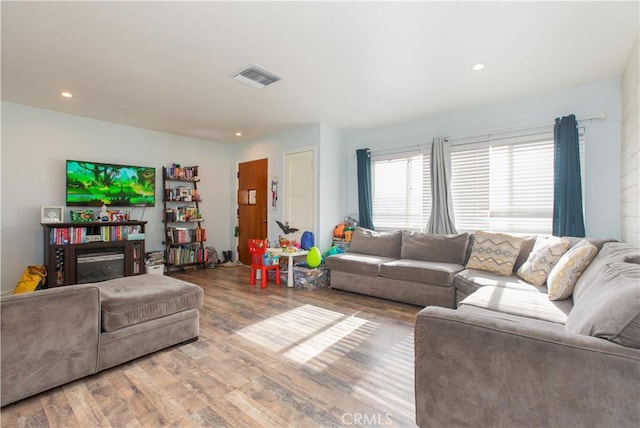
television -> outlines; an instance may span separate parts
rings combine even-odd
[[[121,207],[134,206],[155,206],[155,167],[134,166],[72,160],[66,160],[66,206],[100,206],[104,205]]]

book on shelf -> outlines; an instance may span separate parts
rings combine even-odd
[[[206,229],[198,227],[192,229],[181,227],[177,227],[173,228],[171,227],[166,229],[166,239],[169,244],[174,245],[190,243],[197,243],[202,242],[206,240]]]
[[[170,188],[164,189],[164,200],[171,202],[201,202],[198,191],[197,189],[193,189],[183,186],[179,186],[175,188]]]
[[[202,263],[206,261],[207,256],[207,252],[206,248],[198,248],[187,246],[179,246],[170,248],[167,255],[167,260],[169,264],[174,265],[179,265],[193,263]]]
[[[88,242],[105,241],[103,242],[126,240],[140,240],[144,239],[144,233],[140,232],[139,226],[133,225],[112,225],[110,226],[99,226],[99,234],[96,233],[96,227],[72,227],[52,228],[49,232],[49,244],[54,245],[82,244]]]
[[[168,222],[173,222],[177,221],[177,210],[174,208],[167,208],[165,212],[165,221]]]
[[[178,164],[173,164],[170,166],[165,168],[165,178],[177,180],[196,181],[198,180],[198,166],[186,166],[182,167]]]

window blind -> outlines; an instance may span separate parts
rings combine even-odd
[[[479,147],[468,146],[461,150],[455,150],[452,146],[451,161],[451,187],[456,228],[458,232],[472,232],[476,230],[489,230],[489,202],[490,198],[489,147],[484,145]]]
[[[457,232],[472,232],[478,230],[493,231],[520,234],[550,234],[552,230],[553,200],[553,161],[554,153],[553,132],[542,132],[534,134],[501,138],[469,144],[451,145],[451,189]],[[430,151],[406,152],[390,154],[372,153],[373,220],[377,230],[385,230],[401,228],[424,231],[431,212]],[[580,152],[584,194],[584,128],[580,128]]]
[[[481,230],[523,234],[550,234],[552,230],[553,200],[553,169],[554,145],[552,133],[545,133],[517,137],[466,145],[452,146],[452,190],[456,227],[459,232],[470,232]],[[584,175],[584,133],[580,137],[582,169]]]
[[[373,222],[377,230],[385,230],[403,228],[417,230],[424,230],[429,217],[431,206],[430,171],[430,158],[428,153],[417,153],[398,153],[391,155],[380,155],[372,154],[372,168]]]
[[[504,145],[490,148],[490,189],[489,230],[509,232],[523,232],[535,234],[546,234],[551,233],[552,227],[553,203],[553,168],[554,146],[553,141],[538,142],[514,145]]]

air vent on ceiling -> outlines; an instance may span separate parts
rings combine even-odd
[[[234,78],[235,79],[253,86],[256,87],[261,88],[275,82],[281,80],[281,77],[273,73],[254,65],[235,75]]]

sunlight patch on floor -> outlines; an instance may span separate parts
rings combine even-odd
[[[281,352],[286,357],[300,364],[304,364],[315,370],[320,371],[352,350],[367,339],[378,325],[356,316],[358,314],[348,315],[310,305],[306,305],[274,316],[239,330],[236,334],[274,352]]]
[[[325,328],[344,316],[343,314],[311,305],[304,305],[255,323],[240,330],[235,333],[240,336],[275,352],[279,352],[291,347],[308,337],[317,331]]]
[[[323,371],[353,350],[357,348],[368,339],[379,326],[379,324],[368,321],[349,334],[334,343],[331,347],[316,355],[316,357],[308,361],[306,366],[318,372]]]
[[[415,410],[411,398],[414,394],[413,381],[414,372],[407,368],[413,368],[414,356],[414,334],[409,334],[393,346],[380,364],[354,386],[353,396],[368,402],[377,404],[384,408],[394,409],[394,413],[400,414],[404,417],[413,417]],[[397,419],[398,415],[391,414],[392,418]]]
[[[287,357],[299,363],[305,363],[322,353],[345,337],[349,335],[361,326],[368,322],[364,319],[353,316],[350,316],[334,325],[304,341],[284,354]]]

